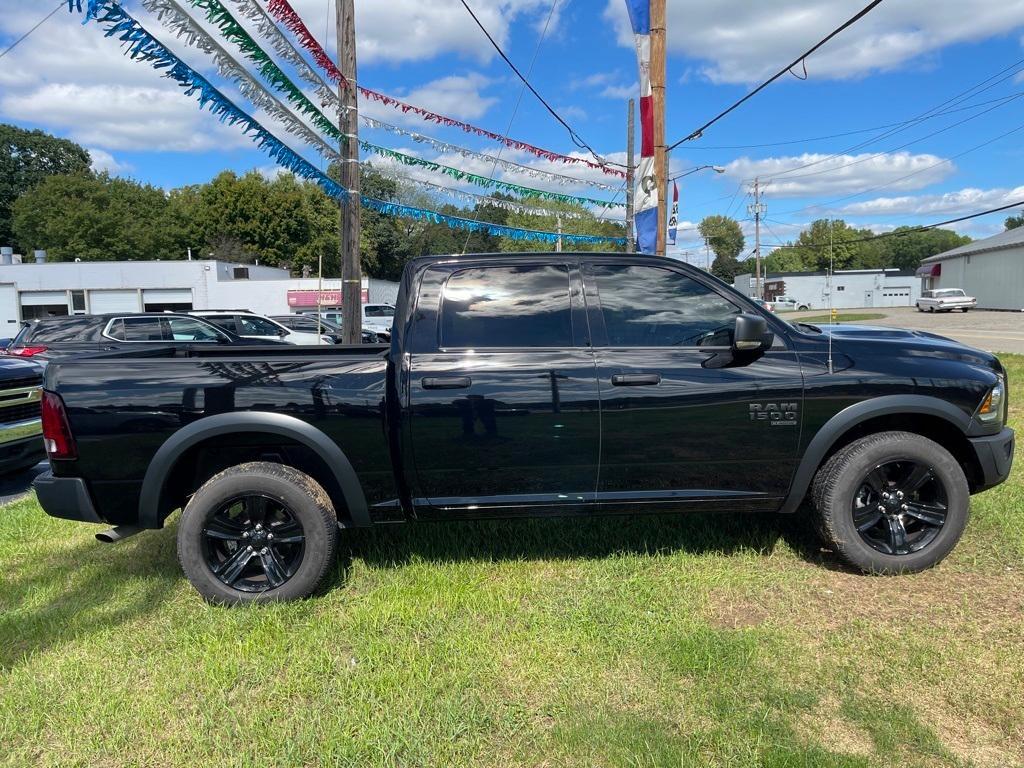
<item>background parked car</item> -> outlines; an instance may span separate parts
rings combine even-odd
[[[752,298],[752,301],[760,306],[764,309],[769,312],[775,312],[775,308],[772,303],[758,298]]]
[[[199,317],[241,337],[266,341],[281,341],[288,344],[305,345],[334,344],[333,338],[326,334],[316,334],[315,327],[312,333],[291,329],[269,318],[246,311],[233,310],[190,311],[191,316]]]
[[[33,466],[45,458],[40,415],[42,368],[34,362],[13,357],[0,358],[0,475],[11,474]]]
[[[916,304],[917,310],[921,312],[951,311],[956,308],[966,312],[976,306],[976,298],[967,296],[963,289],[955,288],[937,289],[923,292]]]
[[[362,329],[370,330],[378,334],[382,340],[390,340],[392,326],[394,322],[395,306],[387,304],[367,304],[362,306]],[[340,326],[343,321],[341,310],[325,310],[320,313],[322,317]],[[316,310],[311,310],[305,314],[317,315]]]
[[[259,343],[238,336],[199,318],[169,313],[122,314],[63,316],[27,321],[5,352],[6,355],[32,359],[44,363],[52,359],[74,354],[118,349],[124,346],[144,343],[156,345],[179,344],[250,344]]]
[[[322,317],[318,320],[315,315],[301,314],[279,315],[271,316],[271,319],[292,330],[316,334],[319,328],[320,332],[330,337],[335,344],[343,343],[342,329],[340,325]],[[362,344],[375,344],[381,342],[377,334],[367,329],[362,329]]]
[[[781,310],[807,310],[811,309],[810,303],[805,301],[799,301],[793,297],[785,296],[779,296],[772,300],[776,311]]]

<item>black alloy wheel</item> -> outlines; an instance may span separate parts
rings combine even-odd
[[[873,468],[864,479],[853,499],[852,506],[853,522],[861,538],[874,549],[888,555],[907,555],[927,547],[938,535],[945,523],[948,510],[948,495],[944,485],[931,466],[913,460],[885,462]]]
[[[203,551],[206,564],[219,581],[227,587],[245,592],[262,592],[281,587],[299,570],[305,551],[306,536],[301,523],[293,512],[281,501],[259,493],[253,493],[232,498],[218,506],[208,518],[203,528]]]

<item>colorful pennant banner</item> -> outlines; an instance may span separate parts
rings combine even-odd
[[[246,69],[213,39],[176,0],[141,0],[143,6],[156,15],[159,21],[179,39],[213,57],[220,75],[236,83],[241,91],[253,104],[265,110],[281,123],[289,133],[297,136],[332,160],[339,160],[337,152],[291,113],[287,108],[250,76]],[[340,143],[348,140],[327,116],[316,107],[234,19],[218,0],[187,0],[207,12],[207,20],[219,28],[226,37],[236,43],[272,86],[276,88],[303,114],[324,133]],[[469,172],[360,140],[361,149],[405,165],[419,167],[471,184],[544,200],[553,200],[608,209],[616,207],[616,203],[599,199],[537,189]]]
[[[528,152],[551,161],[582,165],[600,170],[605,174],[625,178],[625,172],[585,158],[573,157],[543,149],[404,102],[393,97],[356,85],[358,91],[366,98],[387,105],[407,114],[412,113],[427,121],[450,127],[456,127],[466,132],[491,139],[512,148]],[[332,82],[352,87],[295,11],[287,0],[268,0],[268,10],[275,19],[294,34],[302,47],[306,49]]]
[[[105,28],[105,37],[115,37],[126,44],[126,53],[131,59],[148,62],[182,87],[188,97],[196,94],[201,108],[208,109],[224,123],[237,126],[279,164],[299,177],[314,181],[332,198],[347,199],[351,193],[284,144],[252,117],[240,109],[201,75],[178,58],[147,31],[114,0],[89,0],[86,22],[95,21]],[[518,240],[537,240],[553,243],[560,239],[571,244],[624,243],[625,238],[534,231],[467,219],[361,195],[362,206],[383,213],[439,223],[455,228],[486,233]]]
[[[257,0],[230,0],[241,15],[250,21],[278,56],[295,68],[300,78],[313,88],[321,105],[332,113],[338,113],[344,110],[334,89],[316,70],[311,67],[267,14]],[[618,193],[617,186],[590,179],[584,179],[535,168],[449,143],[361,114],[359,118],[362,124],[432,146],[439,152],[476,158],[509,171],[530,177],[547,179],[562,185],[586,186]],[[190,0],[194,6],[215,11],[208,19],[218,25],[248,56],[250,43],[244,40],[233,28],[238,25],[223,8],[218,0]],[[250,44],[257,49],[252,52],[261,59],[270,58],[254,41]]]

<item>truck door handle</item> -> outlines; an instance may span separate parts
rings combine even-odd
[[[471,386],[471,377],[426,377],[421,380],[422,387],[425,389],[463,389]]]
[[[611,383],[615,386],[635,386],[656,385],[660,384],[661,378],[659,374],[616,374],[611,376]]]

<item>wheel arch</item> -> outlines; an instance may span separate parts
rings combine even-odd
[[[924,395],[892,395],[859,402],[848,407],[836,414],[820,428],[808,445],[794,475],[790,490],[779,512],[791,513],[796,511],[806,496],[815,474],[825,461],[839,449],[865,434],[896,429],[915,433],[931,439],[942,437],[941,444],[952,453],[963,466],[973,489],[980,469],[966,435],[972,420],[966,413],[945,400]]]
[[[370,525],[369,509],[362,488],[352,464],[342,450],[323,432],[310,424],[290,415],[264,412],[237,412],[208,416],[183,427],[166,440],[151,460],[144,477],[140,495],[138,513],[139,525],[144,528],[160,528],[163,524],[161,503],[165,492],[167,481],[179,460],[191,449],[206,441],[223,436],[241,433],[260,433],[273,435],[304,446],[320,459],[335,482],[343,498],[351,524],[360,527]]]

